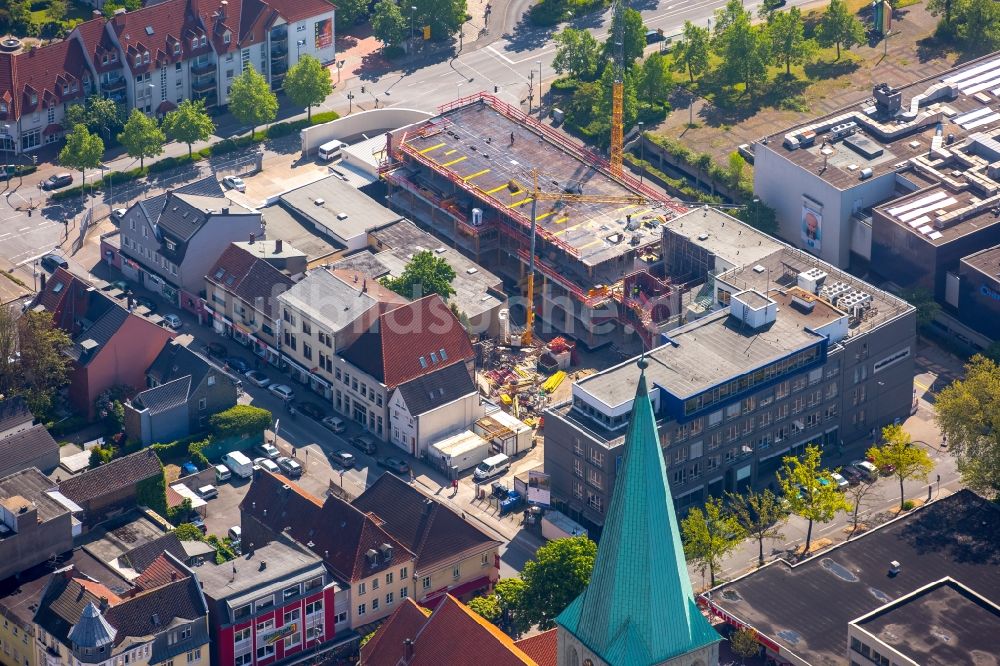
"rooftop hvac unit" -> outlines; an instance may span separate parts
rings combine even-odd
[[[817,290],[824,282],[828,275],[825,271],[814,267],[802,272],[797,275],[797,283],[798,287],[813,294],[817,294]]]
[[[873,175],[873,171],[871,167],[866,167],[860,171],[859,176],[859,180],[865,180],[869,178]]]
[[[847,122],[833,126],[830,130],[831,138],[835,140],[843,138],[852,134],[857,130],[857,123],[853,121]]]

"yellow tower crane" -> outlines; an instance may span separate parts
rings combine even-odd
[[[612,175],[618,177],[622,176],[623,164],[623,89],[625,69],[624,64],[624,13],[626,5],[625,0],[614,0],[612,16],[613,64],[614,70],[610,148],[610,168]]]
[[[640,195],[586,195],[561,192],[560,193],[544,192],[539,189],[537,168],[532,170],[533,188],[531,196],[529,272],[527,278],[526,319],[525,330],[521,337],[523,346],[531,345],[533,338],[534,308],[534,286],[535,264],[537,217],[537,201],[544,200],[566,202],[653,205],[660,203],[654,199]]]

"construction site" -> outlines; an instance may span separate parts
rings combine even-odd
[[[681,311],[681,291],[662,275],[662,226],[687,209],[621,170],[619,158],[617,166],[491,94],[478,93],[443,106],[433,119],[388,134],[386,157],[379,171],[387,184],[389,204],[489,270],[501,276],[509,293],[526,295],[526,301],[512,304],[515,315],[525,320],[524,343],[530,343],[534,316],[543,331],[561,335],[589,350],[612,344],[627,348],[650,347],[657,343],[658,333],[676,321]]]

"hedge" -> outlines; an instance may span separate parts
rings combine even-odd
[[[260,433],[270,426],[272,421],[272,415],[268,410],[247,405],[236,405],[236,406],[214,415],[209,419],[209,423],[215,437],[222,439]]]
[[[149,447],[157,454],[161,461],[168,461],[185,459],[190,456],[191,448],[197,443],[202,443],[198,440],[206,439],[198,435],[194,435],[167,443],[155,443]],[[197,450],[203,448],[205,444]]]

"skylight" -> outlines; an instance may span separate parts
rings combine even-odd
[[[446,361],[447,359],[447,355],[445,349],[441,348],[439,351],[440,356],[442,361]]]
[[[154,30],[152,26],[146,26],[145,29],[146,34],[150,36],[154,34]]]

